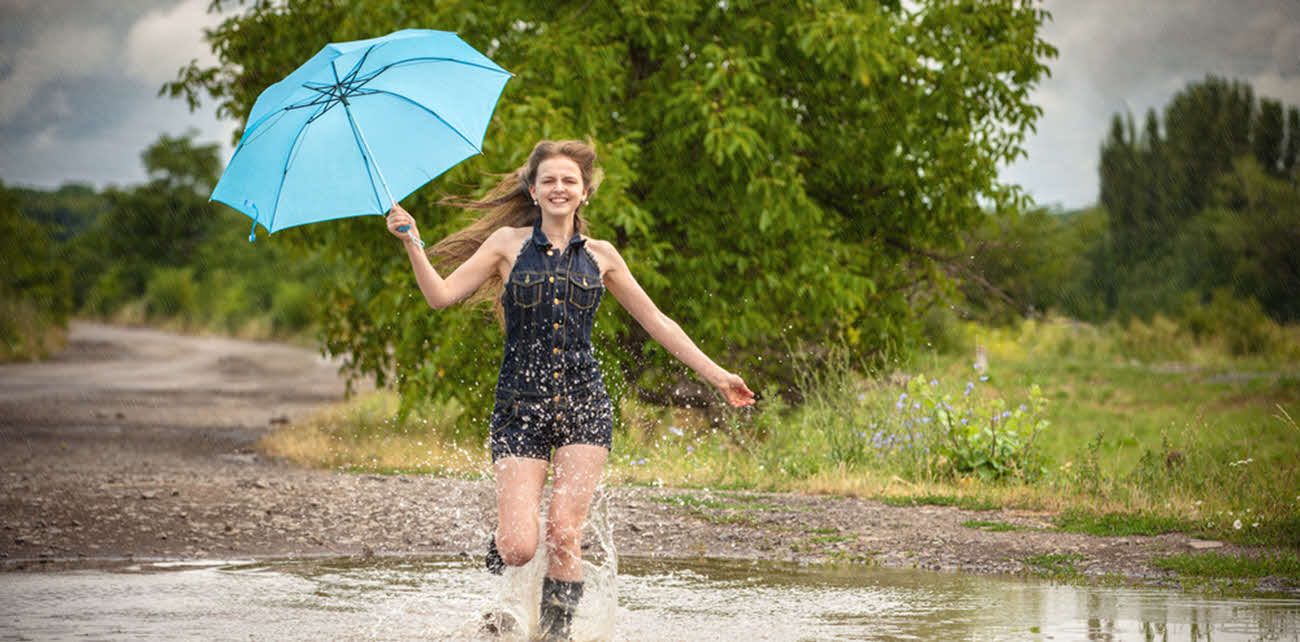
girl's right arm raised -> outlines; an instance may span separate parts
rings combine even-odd
[[[458,267],[445,279],[438,274],[429,260],[419,239],[419,233],[412,215],[396,203],[385,218],[390,232],[402,240],[420,289],[427,303],[434,309],[445,308],[468,297],[498,270],[500,261],[505,258],[504,248],[506,244],[507,228],[501,228],[492,233],[471,257]],[[409,226],[408,231],[399,231],[398,227]]]

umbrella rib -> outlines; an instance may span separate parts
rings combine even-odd
[[[246,128],[245,133],[232,155],[230,163],[233,163],[235,159],[245,147],[250,145],[263,135],[265,132],[254,129]],[[284,111],[275,111],[257,122],[259,125],[267,120],[271,116],[276,115],[283,116]],[[274,124],[269,124],[268,128],[272,126]]]
[[[381,214],[386,211],[380,199],[369,168],[375,163],[368,155],[366,150],[369,146],[364,144],[350,110],[347,98],[344,96],[339,98],[344,108],[357,147],[367,170],[367,177]],[[336,85],[341,83],[338,74],[338,70],[335,64],[337,60],[331,61],[330,68],[333,73]],[[360,67],[361,63],[373,49],[372,45],[366,52],[358,63],[352,68],[352,72],[356,72]],[[379,168],[375,164],[375,172],[379,173]],[[381,172],[379,179],[383,180]],[[387,192],[386,182],[384,188]]]
[[[265,224],[268,233],[274,233],[274,223],[275,219],[278,214],[278,205],[290,166],[294,160],[301,139],[315,115],[303,124],[294,135],[294,138],[289,148],[277,187],[275,199],[273,200],[270,221]]]
[[[474,143],[467,138],[457,129],[440,116],[439,114],[418,102],[407,97],[387,90],[375,89],[373,93],[387,95],[409,103],[426,112],[435,118],[469,145],[478,153],[482,153],[480,146]]]
[[[367,168],[367,176],[377,203],[379,203],[380,214],[386,211],[382,203],[375,185],[374,177],[370,171],[370,167],[374,166],[374,172],[380,175],[380,180],[383,181],[382,175],[378,167],[365,151],[366,146],[363,142],[357,126],[353,117],[345,102],[344,109],[347,116],[353,134],[354,140],[357,144],[357,148]],[[387,191],[386,184],[384,189]]]
[[[447,57],[412,57],[393,62],[386,65],[378,70],[375,75],[389,68],[403,65],[434,62],[450,62],[478,68],[507,76],[513,76],[513,74],[498,67],[492,67],[455,58]]]

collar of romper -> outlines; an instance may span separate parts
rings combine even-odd
[[[541,230],[541,218],[534,222],[532,240],[537,246],[542,248],[551,247],[551,242]],[[576,229],[568,244],[570,247],[583,245],[585,241],[580,233],[578,233]]]

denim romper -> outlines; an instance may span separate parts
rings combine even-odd
[[[571,444],[587,444],[611,448],[613,411],[591,343],[594,319],[603,291],[599,267],[585,245],[586,241],[576,231],[566,248],[554,248],[541,230],[539,218],[518,255],[502,294],[506,328],[505,348],[490,425],[490,443],[493,462],[503,457],[525,457],[549,460],[552,449]]]

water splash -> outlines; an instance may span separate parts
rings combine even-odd
[[[614,542],[608,495],[602,486],[596,490],[584,531],[583,566],[584,592],[574,615],[572,634],[574,642],[613,640],[618,610],[618,593],[617,588],[618,558]],[[484,624],[496,628],[500,640],[512,642],[529,640],[538,630],[541,587],[548,565],[548,552],[544,538],[539,538],[538,548],[531,561],[522,566],[505,568],[497,593],[482,609]],[[543,507],[539,519],[539,533],[545,533],[547,507]]]

